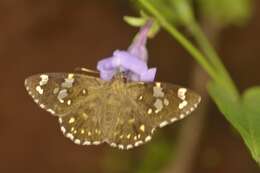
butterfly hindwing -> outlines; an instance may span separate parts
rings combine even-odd
[[[98,114],[97,109],[93,109],[89,107],[87,102],[85,102],[85,104],[80,106],[78,109],[72,112],[65,116],[59,118],[60,127],[63,134],[68,138],[73,141],[77,144],[86,145],[97,145],[102,143],[104,139],[105,138],[104,133],[101,128],[101,117],[96,114]]]
[[[123,107],[117,107],[117,112],[114,112],[114,116],[118,117],[117,118],[114,123],[113,129],[111,133],[108,135],[108,139],[107,142],[113,147],[117,147],[120,149],[130,149],[134,147],[136,147],[145,143],[151,140],[154,129],[152,125],[149,121],[145,116],[143,116],[134,103],[130,101],[131,96],[127,98],[125,98],[128,103]]]
[[[66,116],[60,118],[61,129],[66,136],[78,144],[88,145],[92,144],[96,145],[105,142],[109,143],[111,147],[116,147],[120,149],[130,149],[138,146],[150,141],[154,132],[157,127],[162,127],[168,124],[183,118],[194,110],[200,100],[200,97],[189,89],[183,88],[175,85],[162,83],[132,83],[124,85],[122,88],[115,88],[111,85],[107,85],[95,91],[99,94],[90,93],[90,100],[87,101],[74,112]]]
[[[53,114],[58,116],[62,116],[78,108],[82,101],[87,97],[88,93],[88,89],[92,87],[97,87],[101,85],[102,81],[97,78],[81,74],[65,73],[49,73],[45,74],[33,75],[25,80],[25,86],[28,92],[33,98],[36,103],[42,108]]]

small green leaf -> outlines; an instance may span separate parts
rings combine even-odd
[[[124,18],[125,22],[129,24],[131,26],[136,27],[140,27],[144,26],[147,22],[149,20],[151,20],[151,18],[142,11],[141,12],[141,17],[124,16]],[[151,38],[155,37],[155,36],[160,30],[160,26],[158,22],[154,20],[153,19],[153,23],[151,28],[148,34],[148,37]]]
[[[246,114],[245,115],[247,118],[247,120],[249,128],[250,140],[250,150],[255,160],[259,163],[260,163],[260,87],[254,87],[249,89],[244,93],[243,97],[243,101],[244,109]]]
[[[215,82],[210,82],[208,86],[208,90],[210,95],[213,99],[217,105],[220,110],[225,116],[232,124],[237,130],[243,133],[245,133],[249,130],[247,128],[246,130],[245,118],[242,114],[241,116],[241,107],[240,98],[235,94],[233,90],[226,87],[225,86]]]
[[[148,34],[148,35],[149,38],[153,38],[157,35],[160,30],[160,28],[161,28],[159,23],[156,21],[154,21],[153,25],[150,30]]]
[[[125,22],[129,24],[130,26],[137,27],[141,27],[141,26],[145,25],[145,24],[147,20],[146,18],[140,17],[125,16],[123,17],[125,18],[123,18]]]
[[[170,4],[171,3],[173,11],[174,11],[173,15],[176,15],[180,23],[180,24],[188,26],[194,22],[194,15],[193,8],[191,4],[191,0],[169,0]]]
[[[142,3],[146,2],[152,4],[154,8],[155,8],[159,11],[161,12],[159,13],[167,19],[167,20],[173,24],[178,25],[180,24],[178,17],[176,14],[175,9],[174,10],[170,1],[172,0],[135,0],[136,6],[140,9],[144,10],[149,16],[154,16],[150,14],[146,8],[146,7],[142,6],[145,5]]]
[[[209,92],[211,96],[216,103],[221,112],[224,114],[227,119],[235,128],[241,135],[246,144],[250,151],[254,159],[260,164],[260,87],[255,87],[250,89],[246,91],[242,98],[237,96],[232,90],[227,88],[220,84],[215,82],[211,82],[208,87]]]

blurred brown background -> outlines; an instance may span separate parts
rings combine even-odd
[[[6,0],[0,0],[0,55],[1,59],[0,110],[0,172],[7,173],[35,173],[70,173],[105,173],[116,172],[117,168],[109,170],[106,165],[105,160],[110,158],[109,153],[117,153],[124,160],[131,160],[123,166],[121,162],[112,161],[113,167],[121,167],[118,172],[129,172],[128,167],[132,169],[143,162],[142,155],[146,145],[131,151],[118,151],[105,145],[88,147],[75,145],[63,136],[58,127],[57,119],[36,106],[28,95],[23,85],[25,77],[39,72],[72,71],[76,67],[86,67],[95,69],[96,62],[100,59],[111,55],[113,49],[126,49],[137,30],[130,27],[121,20],[124,15],[136,14],[127,1],[121,0],[102,1],[62,0],[28,0],[24,1]],[[260,172],[240,137],[232,129],[212,102],[203,132],[193,169],[193,173],[255,173]],[[259,21],[260,15],[260,2],[256,0],[254,16],[248,25],[242,28],[227,28],[221,35],[219,46],[219,50],[224,62],[241,91],[250,86],[260,84],[260,25]],[[158,67],[157,79],[183,85],[189,85],[190,73],[195,61],[165,32],[161,32],[157,37],[149,42],[150,64]],[[165,132],[172,133],[179,128],[167,127],[157,132],[156,137]],[[161,139],[155,137],[151,142]],[[180,126],[180,121],[176,126]]]

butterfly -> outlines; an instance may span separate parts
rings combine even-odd
[[[151,140],[154,132],[157,128],[165,126],[178,120],[182,119],[191,113],[198,105],[201,99],[199,95],[187,88],[168,83],[156,82],[131,82],[127,81],[123,73],[118,72],[111,81],[105,81],[90,75],[78,73],[50,73],[34,75],[29,77],[25,80],[25,86],[29,94],[38,105],[43,109],[58,117],[58,119],[62,133],[76,144],[85,145],[98,145],[103,143],[107,143],[111,146],[121,149],[131,149],[141,145]]]

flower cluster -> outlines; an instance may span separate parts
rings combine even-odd
[[[111,80],[116,73],[120,72],[124,72],[128,81],[137,81],[150,82],[154,81],[156,73],[156,68],[148,68],[147,63],[148,59],[148,55],[146,47],[147,37],[148,37],[148,33],[152,25],[152,21],[148,21],[140,30],[133,41],[128,50],[118,50],[114,51],[113,56],[108,58],[103,59],[98,62],[97,67],[100,73],[100,78],[104,80]]]

